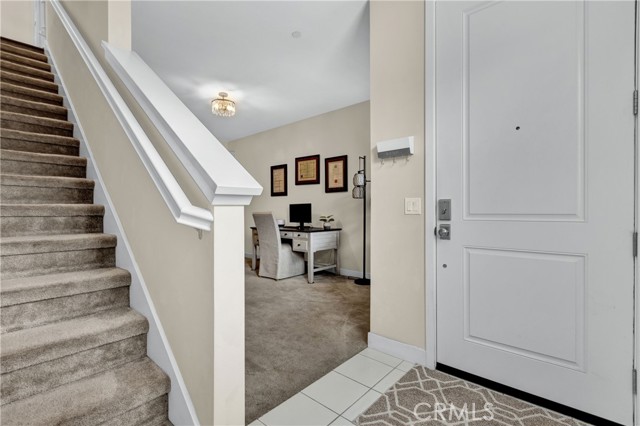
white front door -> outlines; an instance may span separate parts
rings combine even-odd
[[[451,199],[452,219],[437,222],[451,225],[450,240],[437,240],[437,362],[628,426],[632,421],[634,270],[632,239],[634,228],[634,118],[632,104],[634,84],[634,2],[506,2],[440,2],[436,4],[436,111],[437,199]]]

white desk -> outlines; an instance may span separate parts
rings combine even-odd
[[[335,269],[335,273],[339,275],[339,240],[341,228],[332,229],[326,230],[322,228],[310,228],[302,231],[294,227],[280,227],[280,234],[281,240],[290,240],[293,251],[304,253],[307,264],[308,283],[314,283],[314,273],[320,271],[330,269]],[[315,264],[315,253],[324,250],[334,250],[334,255],[335,263],[331,264]],[[256,227],[251,227],[252,231],[252,243],[253,247],[252,264],[251,270],[255,270],[259,240]]]

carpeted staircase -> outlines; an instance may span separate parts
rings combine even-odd
[[[146,356],[147,319],[129,307],[130,272],[115,267],[116,236],[103,234],[104,207],[92,204],[94,181],[85,178],[87,159],[79,157],[79,141],[73,138],[73,124],[67,121],[67,113],[43,49],[2,38],[0,42],[0,313],[0,417],[2,425],[167,425],[169,380],[166,374]]]

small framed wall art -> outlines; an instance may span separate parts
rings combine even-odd
[[[295,158],[295,184],[298,185],[319,184],[320,180],[319,171],[320,173],[319,165],[320,155],[312,155],[314,156],[301,157]]]
[[[287,178],[287,164],[271,166],[271,196],[287,196],[288,189]]]
[[[347,155],[325,158],[325,193],[340,192],[344,192],[348,191],[347,178]]]

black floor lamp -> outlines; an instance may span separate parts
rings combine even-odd
[[[358,161],[363,165],[354,176],[353,181],[354,187],[352,191],[352,197],[355,199],[363,199],[363,265],[362,278],[355,279],[353,283],[360,285],[370,285],[370,279],[366,279],[366,210],[367,206],[366,201],[367,197],[366,195],[367,183],[371,181],[366,178],[366,156],[361,156]]]

